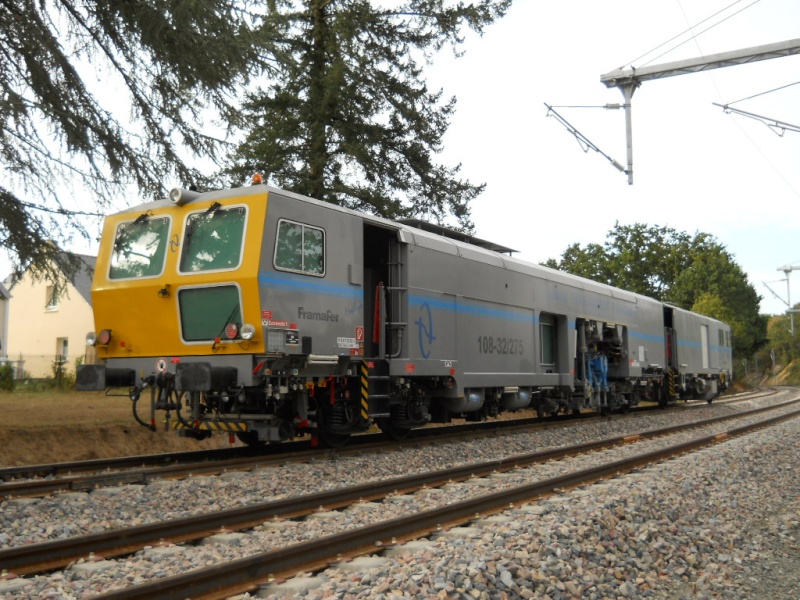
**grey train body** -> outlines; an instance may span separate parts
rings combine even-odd
[[[454,418],[482,420],[502,412],[530,408],[543,415],[592,409],[601,412],[628,408],[645,399],[663,404],[681,398],[712,399],[730,383],[732,374],[730,328],[722,322],[639,295],[513,258],[508,248],[421,222],[394,222],[265,186],[201,193],[199,199],[234,203],[260,189],[268,201],[262,242],[258,248],[245,247],[245,252],[259,252],[258,299],[265,350],[262,355],[183,356],[173,388],[191,398],[192,421],[182,420],[184,431],[192,422],[238,420],[247,431],[236,431],[248,442],[278,441],[309,432],[336,444],[376,423],[393,438],[431,422],[448,422]],[[312,267],[285,261],[280,232],[291,229],[304,240],[315,239]],[[136,396],[144,387],[142,373],[153,362],[147,357],[131,362],[114,358],[106,367],[135,370]],[[154,410],[165,406],[155,397]]]
[[[534,408],[542,415],[593,409],[602,412],[630,407],[647,398],[662,404],[680,398],[713,399],[730,381],[732,366],[729,327],[721,322],[642,296],[513,258],[495,250],[502,247],[424,224],[391,222],[293,195],[272,193],[266,231],[273,231],[282,218],[325,229],[327,268],[324,279],[275,289],[268,284],[275,273],[263,277],[262,297],[273,314],[294,315],[301,322],[302,336],[311,339],[310,355],[345,356],[349,346],[363,344],[363,354],[350,357],[348,373],[355,375],[357,363],[367,365],[369,415],[394,434],[432,421],[447,422],[456,416],[477,421],[507,410]],[[262,265],[272,264],[272,246],[266,238]]]

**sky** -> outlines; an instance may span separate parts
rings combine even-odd
[[[516,249],[517,257],[536,263],[558,257],[571,244],[603,243],[616,223],[663,226],[689,233],[708,232],[727,248],[762,298],[761,313],[779,314],[786,309],[787,290],[793,304],[800,302],[800,134],[788,131],[781,137],[759,121],[726,113],[716,106],[759,95],[733,105],[740,109],[800,126],[800,84],[800,55],[645,82],[632,95],[634,185],[599,153],[583,150],[576,140],[555,118],[547,116],[546,102],[605,153],[625,165],[626,143],[624,111],[598,107],[624,101],[620,91],[600,83],[600,76],[618,68],[641,67],[800,38],[800,2],[793,0],[565,0],[552,2],[515,0],[507,16],[487,28],[483,36],[467,34],[460,58],[445,48],[427,69],[429,86],[457,99],[457,109],[445,138],[440,161],[447,166],[461,164],[461,176],[474,183],[486,183],[486,191],[471,203],[476,236]],[[780,265],[798,266],[787,284]],[[70,248],[77,252],[97,253],[96,244]],[[724,12],[693,29],[695,37],[685,32],[720,11]]]
[[[689,233],[709,232],[732,254],[762,298],[761,313],[779,314],[786,310],[787,284],[780,265],[799,267],[789,278],[792,305],[800,302],[800,133],[788,131],[781,137],[760,121],[725,113],[714,102],[800,126],[800,85],[762,94],[800,81],[800,55],[643,82],[632,97],[633,185],[600,154],[591,150],[585,153],[572,134],[547,113],[546,102],[607,155],[626,164],[625,112],[594,107],[623,102],[622,93],[599,82],[601,75],[619,68],[642,67],[800,38],[800,3],[795,0],[743,0],[699,27],[650,54],[656,48],[730,5],[736,0],[560,0],[556,2],[515,1],[506,17],[488,28],[482,36],[468,35],[460,59],[445,51],[430,68],[429,84],[457,97],[457,110],[446,137],[442,163],[462,166],[462,177],[488,187],[471,205],[477,236],[519,250],[518,257],[535,263],[558,257],[571,244],[603,243],[616,223],[664,226]],[[687,40],[682,46],[660,57],[656,56]],[[767,282],[780,298],[776,298],[762,282]],[[724,18],[724,22],[700,32]]]

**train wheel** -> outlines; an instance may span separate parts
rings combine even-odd
[[[240,441],[248,446],[261,446],[267,443],[261,440],[260,440],[256,431],[248,431],[244,432],[236,432],[235,435]]]
[[[342,433],[343,430],[348,431],[347,423],[352,423],[352,416],[349,412],[347,406],[343,404],[332,406],[324,402],[320,407],[317,424],[318,424],[318,439],[329,448],[341,448],[347,443],[351,436],[350,432]]]
[[[203,430],[197,429],[191,428],[193,429],[185,429],[183,434],[187,437],[200,441],[212,437],[212,432],[208,430]]]
[[[384,434],[390,439],[396,441],[402,441],[407,438],[411,430],[410,428],[400,427],[395,424],[389,419],[378,419],[378,426]]]
[[[319,438],[327,447],[334,448],[341,448],[346,445],[350,438],[350,434],[345,434],[337,433],[327,430],[323,427],[319,432]]]

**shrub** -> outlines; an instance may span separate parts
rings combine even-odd
[[[0,366],[0,390],[7,391],[13,391],[15,386],[14,371],[10,364],[4,364]]]

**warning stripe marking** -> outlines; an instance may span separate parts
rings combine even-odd
[[[366,421],[369,417],[368,407],[369,405],[369,373],[367,365],[362,362],[360,366],[361,376],[361,418]]]
[[[202,430],[224,432],[244,432],[248,431],[247,423],[243,422],[223,421],[204,421],[198,424],[197,429]],[[174,421],[172,424],[173,429],[177,430],[184,429],[192,429],[192,427],[188,427],[179,421]]]

